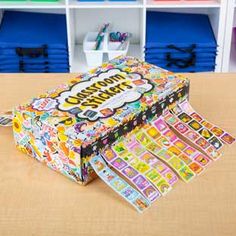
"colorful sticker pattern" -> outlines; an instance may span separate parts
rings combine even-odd
[[[109,148],[110,149],[105,149],[101,154],[104,159],[115,169],[121,174],[134,184],[138,190],[152,202],[154,201],[161,196],[161,193],[154,187],[152,185],[147,178],[136,169],[128,163],[125,159],[118,156],[117,155],[113,150]],[[131,154],[127,152],[127,155],[131,156]]]
[[[121,196],[128,202],[133,206],[135,207],[137,211],[142,212],[146,209],[151,205],[150,201],[127,183],[127,182],[122,179],[108,167],[103,159],[100,155],[96,155],[98,156],[95,156],[90,159],[90,163],[97,174],[105,183]]]
[[[132,168],[138,172],[138,176],[143,176],[136,179],[137,177],[131,180],[133,181],[135,185],[139,185],[138,187],[141,188],[143,187],[138,184],[143,182],[145,178],[146,182],[149,182],[163,195],[167,194],[172,188],[172,185],[178,180],[175,180],[175,175],[170,172],[168,176],[170,178],[170,179],[167,178],[166,179],[166,175],[159,171],[158,172],[158,168],[154,165],[160,165],[153,159],[157,159],[157,158],[151,155],[137,143],[137,144],[129,147],[129,150],[123,140],[120,142],[116,143],[112,148],[115,153],[121,158],[129,164]],[[169,180],[173,178],[173,181]]]
[[[191,119],[195,119],[198,122],[204,127],[201,131],[202,136],[207,139],[208,139],[210,143],[214,145],[216,148],[217,149],[221,148],[222,145],[220,141],[219,142],[219,138],[223,143],[231,145],[232,144],[235,142],[235,138],[227,132],[222,129],[219,127],[209,122],[205,119],[199,114],[195,111],[187,100],[184,100],[183,102],[179,104],[180,109],[188,115]],[[214,135],[216,137],[211,137]]]
[[[166,137],[162,136],[161,136],[157,139],[152,138],[153,136],[145,130],[149,126],[145,126],[143,130],[138,131],[135,135],[138,142],[142,145],[149,151],[160,159],[162,160],[172,167],[181,179],[182,179],[186,182],[188,182],[195,177],[195,173],[191,170],[189,166],[175,154],[176,149]],[[167,128],[167,124],[165,123],[156,123],[156,125],[159,129],[163,131]],[[155,133],[159,131],[155,130]]]
[[[176,136],[175,134],[169,127],[165,122],[163,117],[161,115],[159,118],[153,121],[152,120],[152,125],[146,126],[145,127],[147,133],[158,143],[160,143],[161,138],[156,138],[152,134],[160,132],[161,137],[165,138],[169,143],[169,145],[168,150],[185,162],[186,165],[196,174],[200,174],[204,169],[211,161],[207,156],[203,154],[193,147],[188,145],[188,144]],[[152,130],[152,133],[150,133],[150,130]]]
[[[177,176],[169,166],[164,163],[164,162],[160,160],[155,156],[151,153],[147,151],[143,148],[141,144],[134,139],[134,135],[131,141],[130,139],[125,140],[125,142],[130,152],[131,150],[133,154],[137,156],[143,161],[154,169],[156,169],[151,173],[156,173],[157,170],[158,174],[166,181],[161,181],[163,182],[167,181],[172,187],[178,180],[178,178]]]
[[[164,113],[164,118],[165,122],[169,124],[172,128],[182,135],[191,142],[197,146],[210,157],[215,160],[219,158],[221,154],[215,147],[214,142],[213,144],[214,138],[210,143],[210,139],[209,141],[205,138],[202,137],[198,131],[201,131],[202,125],[200,124],[196,121],[191,119],[190,120],[189,125],[183,121],[184,120],[188,120],[190,119],[185,118],[185,114],[181,113],[181,117],[177,116],[173,114],[168,110],[167,109]],[[182,120],[180,120],[180,118],[182,118]]]

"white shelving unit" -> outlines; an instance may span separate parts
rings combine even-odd
[[[225,36],[224,43],[225,41],[224,48],[224,59],[222,65],[222,71],[225,72],[236,72],[236,40],[235,36],[233,32],[234,27],[236,27],[236,1],[234,0],[228,0],[227,11],[227,16],[225,24]]]
[[[0,16],[3,11],[7,9],[27,11],[62,13],[66,14],[67,25],[68,45],[70,58],[71,72],[83,72],[88,69],[86,63],[84,54],[82,50],[82,42],[86,32],[91,31],[96,31],[105,22],[111,23],[111,30],[114,30],[132,33],[131,43],[128,55],[144,58],[143,48],[145,44],[146,26],[146,13],[148,10],[153,11],[179,12],[198,13],[208,14],[210,19],[215,36],[219,47],[216,62],[217,66],[215,71],[219,72],[227,68],[226,60],[223,60],[227,54],[231,54],[231,47],[227,48],[225,41],[231,39],[234,11],[230,7],[235,7],[235,2],[230,2],[235,0],[192,1],[188,0],[166,2],[168,1],[139,0],[135,2],[80,2],[76,0],[62,0],[55,3],[20,2],[16,3],[0,2]],[[231,19],[225,16],[231,14]],[[236,68],[236,58],[235,60],[235,70]],[[230,27],[225,27],[229,25],[230,23]]]

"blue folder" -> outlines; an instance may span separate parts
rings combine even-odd
[[[5,11],[3,17],[0,29],[0,72],[21,72],[23,67],[25,72],[69,72],[69,66],[67,38],[66,21],[65,15],[61,14],[37,13],[10,11]]]
[[[48,55],[48,57],[56,58],[60,57],[63,58],[67,58],[68,56],[68,50],[62,49],[57,49],[47,48],[46,51]],[[17,58],[20,56],[17,53],[17,48],[21,48],[20,47],[2,48],[0,46],[0,57],[4,57],[5,56],[13,58]],[[41,46],[37,48],[40,48],[44,46],[42,44]],[[44,57],[42,56],[38,56],[42,58]]]
[[[68,66],[68,58],[35,58],[32,60],[29,58],[25,58],[22,60],[24,63],[25,64],[67,64]],[[1,60],[0,66],[3,65],[10,64],[14,65],[15,64],[19,64],[21,60],[18,58],[2,58],[0,55],[0,62]]]
[[[174,65],[171,67],[177,68],[178,66],[181,70],[181,66],[183,66],[187,63],[182,62],[184,63],[179,62],[175,64],[176,63],[165,62],[158,60],[160,61],[156,60],[146,60],[150,63],[153,64],[157,64],[161,67],[166,67],[168,65]],[[191,65],[186,66],[186,68],[195,67],[193,66],[197,67],[201,67],[205,66],[207,67],[211,67],[215,66],[215,62],[195,62],[194,64],[190,66]]]
[[[45,43],[49,48],[62,49],[67,50],[67,40],[66,19],[64,14],[38,13],[25,12],[9,11],[5,11],[3,17],[0,32],[0,47],[4,48],[25,47],[41,47]]]
[[[145,57],[145,59],[154,60],[158,60],[167,61],[168,55],[164,54],[159,55],[155,54],[146,54]],[[217,56],[208,55],[210,56],[196,56],[196,61],[210,61],[214,62],[216,57]],[[171,58],[176,59],[183,59],[185,60],[191,57],[191,55],[184,55],[180,56],[171,54]]]
[[[178,45],[178,47],[188,47],[194,43],[197,47],[205,48],[211,47],[216,48],[217,44],[214,35],[209,19],[207,15],[199,14],[174,13],[158,12],[147,11],[147,20],[146,43],[146,48],[159,47],[164,48],[169,45]]]
[[[200,56],[202,55],[209,54],[213,55],[217,55],[218,50],[214,49],[210,50],[209,49],[205,50],[204,49],[198,50],[197,49],[190,51],[192,50],[186,51],[181,51],[165,49],[153,49],[155,50],[149,49],[147,49],[143,51],[145,52],[143,53],[148,54],[157,54],[157,55],[161,54],[165,54],[170,53],[174,55],[185,55],[191,53],[195,53],[195,54]]]
[[[151,47],[149,48],[145,47],[144,50],[145,53],[179,53],[184,50],[191,50],[192,47],[191,46],[187,47],[183,47],[171,48],[174,45],[168,45],[164,47]],[[216,53],[217,51],[217,47],[196,47],[192,49],[192,52],[197,53],[207,53],[205,52],[212,53]],[[182,53],[184,53],[183,51]]]
[[[168,66],[160,63],[156,63],[150,62],[147,60],[147,62],[153,64],[157,66],[173,72],[181,73],[186,72],[206,72],[213,71],[215,70],[215,66],[190,66],[186,68],[180,68],[173,65],[172,66]]]
[[[11,65],[7,64],[9,65],[0,65],[0,69],[14,69],[12,70],[18,69],[20,71],[21,68],[25,68],[23,69],[26,70],[38,70],[36,69],[41,70],[45,70],[47,67],[47,70],[59,68],[63,69],[67,69],[69,68],[67,64],[33,64],[29,65],[31,64],[26,64],[22,65],[22,66],[18,64]]]
[[[29,69],[24,71],[20,71],[17,69],[10,69],[12,70],[6,69],[0,69],[0,73],[22,73],[20,72],[29,73],[68,73],[69,71],[69,69],[67,68],[53,68],[55,69],[50,69],[50,71],[48,70],[42,70],[36,69],[38,70],[33,69]]]

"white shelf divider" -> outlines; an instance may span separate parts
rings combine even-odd
[[[236,72],[236,60],[235,56],[236,56],[234,47],[236,46],[234,42],[233,33],[233,29],[235,22],[235,9],[236,5],[235,4],[235,0],[228,0],[227,3],[227,16],[225,20],[225,25],[224,44],[224,53],[222,63],[222,72]]]

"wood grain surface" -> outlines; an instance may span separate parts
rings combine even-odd
[[[236,236],[236,145],[226,149],[222,158],[218,161],[213,163],[205,172],[190,183],[186,184],[180,181],[170,193],[153,204],[151,208],[142,214],[138,213],[99,179],[97,179],[85,187],[77,184],[16,150],[14,144],[11,128],[0,128],[0,236],[22,236],[35,235],[58,236],[62,235],[97,236],[171,236],[175,235],[186,236]],[[204,74],[191,74],[187,75],[191,79],[190,96],[190,102],[197,111],[210,121],[236,135],[236,74]],[[0,76],[0,112],[5,111],[35,95],[39,94],[75,76],[71,74],[5,74]]]

